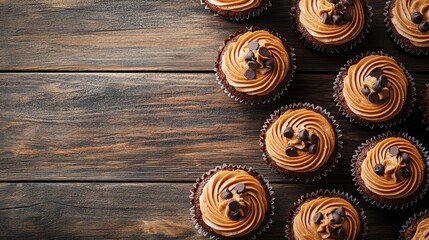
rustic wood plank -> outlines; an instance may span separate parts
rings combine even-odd
[[[356,147],[365,139],[383,131],[366,129],[347,122],[345,118],[339,115],[332,98],[332,80],[336,75],[298,74],[287,93],[281,100],[273,104],[254,106],[236,103],[225,95],[215,81],[212,74],[143,73],[139,74],[95,73],[76,74],[0,74],[0,181],[66,180],[129,181],[191,181],[210,168],[225,163],[245,164],[254,167],[272,181],[283,181],[282,177],[274,173],[264,164],[258,148],[258,134],[264,120],[277,108],[288,103],[308,101],[324,107],[334,114],[344,134],[344,146],[343,155],[335,171],[323,182],[350,182],[349,166],[351,157]],[[419,112],[415,111],[414,117],[398,128],[415,136],[429,146],[427,134],[420,122]],[[419,92],[427,80],[427,76],[415,76]]]
[[[175,184],[159,183],[52,183],[1,183],[0,188],[0,238],[11,239],[119,239],[127,238],[136,239],[205,239],[194,230],[190,219],[188,197],[192,183],[179,183]],[[336,188],[350,193],[358,198],[368,217],[369,230],[368,239],[396,239],[399,229],[408,217],[424,208],[423,202],[429,200],[428,196],[417,205],[405,211],[395,211],[381,210],[364,202],[351,184],[341,185],[332,183],[331,188]],[[260,239],[281,239],[284,234],[286,218],[290,207],[301,195],[325,187],[317,184],[274,184],[273,188],[275,192],[275,214],[273,218],[274,222],[270,228]]]
[[[411,71],[427,71],[427,59],[408,56],[397,50],[389,40],[383,22],[384,0],[370,1],[374,9],[373,22],[370,33],[364,44],[345,54],[330,56],[315,53],[303,46],[296,37],[289,20],[291,1],[273,0],[273,7],[262,16],[245,23],[233,23],[214,17],[205,10],[198,0],[191,1],[187,0],[130,1],[105,1],[101,2],[90,0],[81,1],[43,0],[35,1],[31,0],[15,1],[0,1],[0,69],[4,71],[63,70],[86,70],[90,71],[105,70],[194,71],[212,71],[217,50],[223,39],[231,33],[248,26],[257,25],[277,31],[288,38],[291,44],[296,50],[298,61],[298,71],[337,71],[346,60],[363,51],[374,50],[383,50],[404,62]]]

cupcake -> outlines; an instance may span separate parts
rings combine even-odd
[[[261,131],[260,138],[260,144],[262,153],[264,160],[269,166],[289,180],[298,181],[313,181],[327,175],[341,156],[338,151],[342,148],[340,139],[341,135],[335,120],[330,114],[320,107],[306,103],[290,104],[277,110],[265,122]]]
[[[392,0],[387,2],[384,15],[387,29],[389,35],[397,45],[407,52],[419,55],[428,55],[429,51],[429,2],[422,0]]]
[[[201,178],[197,179],[196,183],[191,191],[190,202],[192,206],[190,210],[195,228],[202,234],[212,239],[253,239],[259,234],[267,229],[272,222],[273,208],[274,198],[272,198],[273,191],[268,182],[261,175],[249,168],[243,166],[227,165],[225,164],[204,174]]]
[[[220,16],[230,20],[238,21],[242,21],[250,19],[250,18],[260,14],[262,12],[267,10],[271,5],[270,0],[249,0],[245,1],[239,0],[201,0],[201,4],[205,5],[207,9],[211,12],[216,16]]]
[[[425,210],[424,212],[420,212],[418,215],[414,214],[414,216],[409,218],[405,225],[403,225],[401,232],[400,230],[400,235],[399,239],[402,240],[413,240],[428,239],[429,237],[429,210]]]
[[[334,85],[335,94],[334,95],[335,101],[340,110],[350,121],[373,128],[375,126],[385,128],[398,124],[406,119],[409,115],[415,100],[415,91],[413,79],[400,63],[381,52],[367,52],[356,57],[356,59],[349,60],[341,69],[335,80]]]
[[[422,197],[427,190],[429,182],[428,172],[429,164],[429,157],[424,149],[418,141],[406,134],[389,132],[368,140],[360,146],[353,157],[352,164],[352,175],[359,192],[363,195],[366,200],[380,207],[394,208],[394,209],[407,207],[418,201],[417,200]]]
[[[291,80],[295,68],[294,61],[295,61],[293,49],[287,45],[286,41],[276,33],[271,32],[267,30],[261,30],[258,28],[252,27],[245,30],[237,32],[224,41],[224,44],[219,51],[215,64],[216,78],[226,93],[237,101],[248,103],[265,103],[276,99],[285,91]]]
[[[367,232],[366,219],[363,209],[358,206],[358,202],[350,195],[346,193],[334,190],[330,191],[321,189],[316,192],[308,193],[293,204],[288,217],[286,225],[286,239],[292,240],[343,239],[352,240],[364,238]]]
[[[423,121],[421,121],[425,124],[429,124],[429,84],[426,84],[425,89],[422,93],[422,103],[420,107],[423,112]],[[427,130],[429,130],[429,127],[427,127]]]
[[[296,0],[291,12],[292,25],[297,33],[299,39],[308,47],[318,51],[332,53],[350,49],[360,43],[364,36],[368,31],[372,14],[371,9],[366,0]]]

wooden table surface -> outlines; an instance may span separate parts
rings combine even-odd
[[[108,239],[112,238],[151,239],[205,239],[194,230],[190,218],[188,196],[193,183],[202,173],[224,163],[244,164],[261,173],[272,183],[276,198],[274,223],[260,239],[284,239],[285,221],[290,205],[301,195],[320,188],[341,189],[358,198],[368,217],[369,231],[367,239],[395,239],[401,226],[409,216],[428,207],[428,195],[417,204],[405,210],[382,210],[365,202],[354,187],[350,173],[350,161],[355,149],[366,139],[386,130],[372,130],[352,124],[339,114],[333,100],[333,81],[340,67],[350,58],[361,52],[382,50],[402,62],[415,78],[418,93],[429,80],[429,62],[427,57],[410,56],[397,49],[388,38],[383,20],[384,0],[370,1],[374,14],[370,32],[363,43],[351,51],[335,55],[322,55],[305,48],[296,38],[289,19],[291,1],[272,0],[273,4],[269,11],[245,23],[229,22],[209,14],[197,0],[107,1],[83,0],[2,0],[0,4],[0,238],[5,239]],[[258,135],[263,122],[276,108],[293,102],[310,102],[328,109],[338,121],[343,133],[344,147],[340,161],[332,173],[316,183],[289,183],[264,164],[258,145]],[[285,36],[297,52],[297,71],[290,88],[278,101],[265,105],[246,105],[235,102],[224,94],[215,80],[213,66],[218,47],[229,34],[252,25],[274,30]],[[390,130],[408,132],[429,147],[428,133],[421,124],[421,112],[415,107],[412,116],[403,124]]]

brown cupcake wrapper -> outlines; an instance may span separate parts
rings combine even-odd
[[[221,79],[218,74],[219,63],[223,49],[227,44],[231,40],[238,35],[242,34],[249,31],[254,32],[252,31],[260,30],[261,28],[253,26],[251,27],[247,27],[246,29],[238,31],[233,34],[230,34],[229,38],[224,39],[223,45],[219,47],[218,55],[216,59],[214,69],[215,73],[215,77],[222,90],[230,97],[236,101],[246,104],[263,104],[268,103],[277,99],[286,91],[292,81],[296,67],[295,63],[296,61],[294,50],[294,48],[289,45],[285,38],[281,37],[278,32],[274,32],[267,29],[261,29],[267,31],[274,35],[280,39],[281,39],[285,47],[290,55],[291,65],[291,69],[290,67],[289,74],[285,77],[289,79],[284,80],[279,84],[284,84],[284,87],[282,88],[275,94],[273,96],[262,99],[244,99],[239,96],[235,95],[228,90],[223,84]],[[286,83],[282,82],[286,81]]]
[[[351,164],[351,175],[353,179],[354,184],[357,188],[358,191],[363,197],[366,201],[383,209],[385,208],[389,209],[402,209],[407,208],[411,205],[415,204],[418,200],[423,198],[427,191],[429,186],[429,158],[428,151],[425,151],[425,149],[420,142],[413,137],[409,136],[408,133],[394,132],[388,131],[388,132],[380,134],[371,138],[367,140],[359,146],[355,153],[352,157]],[[408,140],[412,143],[419,149],[425,163],[426,167],[426,173],[425,180],[422,184],[420,191],[420,193],[416,193],[414,197],[408,202],[398,205],[392,205],[384,204],[377,202],[366,195],[361,188],[357,181],[354,171],[355,165],[360,152],[370,144],[376,141],[393,136],[399,136],[404,138]]]
[[[341,157],[341,152],[343,142],[340,140],[342,136],[341,131],[339,128],[339,125],[331,114],[321,107],[313,104],[307,103],[294,103],[282,107],[274,111],[274,113],[270,114],[270,118],[266,119],[262,127],[261,132],[259,136],[259,143],[263,158],[266,164],[275,172],[282,175],[285,179],[289,181],[300,182],[313,182],[317,179],[322,179],[322,177],[326,177],[329,172],[332,172],[332,170],[338,162]],[[337,135],[336,143],[337,147],[336,148],[336,155],[334,159],[330,165],[323,171],[309,178],[303,178],[287,176],[277,171],[270,163],[272,160],[266,152],[266,148],[265,139],[266,133],[270,126],[277,120],[273,120],[280,116],[289,109],[296,109],[299,108],[309,108],[323,115],[330,120],[331,124],[335,127],[336,137]],[[268,160],[271,159],[271,161]]]
[[[272,4],[270,0],[264,5],[259,7],[259,8],[252,12],[246,14],[230,17],[222,16],[217,13],[208,7],[204,0],[200,0],[200,3],[205,6],[205,9],[209,11],[208,12],[213,14],[213,16],[217,17],[221,17],[228,20],[238,22],[243,22],[248,20],[259,15],[263,12],[268,10],[268,8],[272,6]]]
[[[425,85],[426,89],[421,92],[422,97],[421,99],[421,103],[419,108],[422,112],[423,119],[422,122],[425,125],[429,125],[429,112],[426,111],[427,107],[427,104],[426,104],[429,100],[426,96],[429,91],[429,84],[427,84]],[[429,126],[425,129],[429,131]]]
[[[332,189],[334,190],[324,189],[319,189],[319,190],[303,195],[295,202],[293,204],[286,220],[286,224],[285,237],[287,240],[294,239],[294,238],[291,234],[293,218],[294,218],[297,208],[302,204],[308,200],[311,200],[321,196],[336,196],[345,199],[349,202],[354,205],[355,209],[357,210],[359,214],[362,227],[359,234],[360,238],[358,239],[364,239],[368,232],[368,228],[366,220],[366,216],[363,208],[359,206],[359,201],[350,194],[343,191]]]
[[[372,129],[375,127],[384,128],[388,128],[399,124],[407,119],[412,111],[414,104],[416,100],[416,90],[415,86],[414,79],[403,65],[402,63],[397,61],[396,59],[389,55],[381,51],[373,52],[369,52],[359,54],[355,58],[348,60],[344,66],[340,68],[340,71],[336,77],[333,88],[334,90],[334,101],[336,105],[339,109],[340,113],[347,118],[350,122],[359,124],[359,125],[371,128]],[[336,90],[338,87],[339,82],[342,78],[343,72],[348,70],[350,66],[357,63],[357,62],[365,57],[372,55],[380,55],[387,56],[395,60],[399,65],[406,75],[409,82],[409,86],[411,93],[410,100],[408,104],[408,109],[404,116],[394,117],[387,122],[379,123],[373,123],[361,121],[349,115],[343,108],[340,103]]]
[[[429,217],[429,210],[424,210],[426,211],[422,211],[417,214],[415,214],[406,221],[404,225],[402,225],[402,229],[399,232],[399,236],[398,240],[405,240],[404,235],[406,231],[411,225],[411,224],[419,218],[426,215]]]
[[[338,47],[334,45],[329,45],[329,48],[312,44],[306,41],[302,34],[298,31],[297,20],[299,16],[296,12],[297,11],[295,1],[293,1],[290,16],[292,22],[292,26],[298,36],[298,39],[302,42],[304,46],[318,52],[332,54],[339,53],[343,51],[351,50],[359,44],[365,39],[365,35],[368,34],[372,20],[373,13],[372,12],[372,7],[367,2],[367,18],[366,25],[359,37],[345,46]]]
[[[205,173],[199,178],[196,179],[196,183],[194,183],[192,188],[190,191],[191,193],[189,197],[190,203],[193,206],[190,208],[190,212],[193,224],[197,232],[210,239],[216,240],[229,239],[220,235],[212,235],[207,232],[203,228],[199,223],[195,215],[195,211],[194,198],[196,192],[199,187],[199,185],[206,177],[211,176],[215,173],[220,170],[227,169],[232,169],[236,170],[239,169],[244,170],[248,172],[257,178],[264,183],[269,195],[270,207],[271,212],[268,220],[264,226],[259,226],[259,230],[253,235],[245,238],[250,239],[256,239],[258,235],[260,235],[268,229],[273,222],[272,218],[274,215],[274,202],[275,198],[273,196],[274,192],[268,180],[267,180],[260,174],[251,168],[243,165],[225,164],[225,163],[221,166],[217,166],[213,169],[210,170]],[[240,239],[244,237],[240,237]]]
[[[396,31],[392,25],[389,17],[390,4],[393,2],[389,0],[390,1],[386,1],[386,5],[384,9],[384,16],[385,16],[384,20],[388,35],[399,47],[407,53],[409,53],[417,55],[421,55],[421,56],[429,54],[429,49],[425,49],[410,48],[405,44],[396,36],[395,37],[394,31]]]

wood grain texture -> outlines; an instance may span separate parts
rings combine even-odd
[[[0,192],[4,194],[0,200],[0,239],[122,239],[206,239],[195,231],[190,218],[188,196],[192,183],[179,183],[175,184],[159,183],[103,183],[99,184],[77,183],[1,183]],[[411,215],[424,209],[424,201],[429,201],[428,196],[418,204],[405,211],[401,210],[393,211],[379,209],[364,202],[351,184],[330,184],[331,189],[340,188],[356,197],[365,211],[368,218],[369,233],[366,239],[370,240],[381,239],[396,239],[401,226]],[[291,206],[299,197],[307,192],[315,191],[326,186],[314,184],[273,184],[275,201],[274,222],[268,230],[260,239],[281,239],[284,235],[286,219]]]
[[[253,167],[272,181],[284,182],[283,178],[271,171],[263,162],[258,143],[258,136],[263,123],[276,108],[294,102],[310,102],[324,107],[334,115],[343,131],[344,150],[335,171],[322,182],[351,182],[350,171],[350,160],[356,148],[366,139],[384,131],[367,129],[350,123],[339,114],[332,97],[332,80],[336,75],[298,74],[285,95],[274,104],[251,106],[235,102],[222,92],[211,74],[143,73],[137,74],[99,73],[41,74],[0,74],[0,157],[0,181],[62,180],[133,181],[191,181],[212,167],[226,163],[244,164]],[[394,129],[408,132],[429,147],[427,133],[421,123],[420,112],[415,109],[415,113],[409,121]],[[423,88],[427,76],[416,76],[418,91]]]
[[[207,12],[198,0],[117,1],[73,0],[68,1],[54,0],[28,0],[12,1],[0,1],[0,71],[25,71],[44,70],[48,71],[65,70],[94,71],[103,70],[126,71],[212,71],[217,49],[229,34],[252,25],[256,25],[274,30],[285,36],[296,50],[298,71],[335,72],[349,59],[358,53],[375,50],[383,50],[405,63],[408,69],[413,72],[427,71],[427,59],[408,56],[397,50],[388,38],[383,19],[383,9],[386,1],[370,1],[374,14],[370,33],[364,43],[355,49],[344,54],[329,56],[318,54],[304,47],[296,37],[289,19],[291,1],[272,0],[273,7],[261,16],[244,23],[234,23],[215,17]]]

